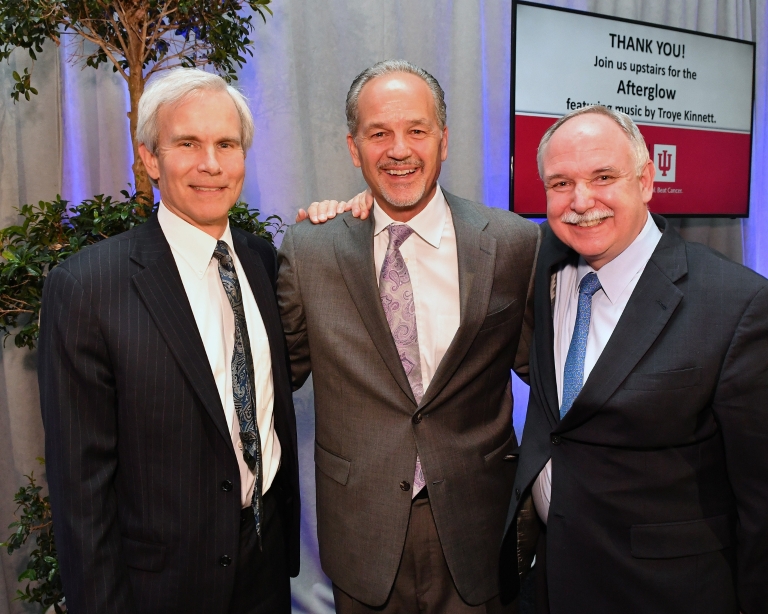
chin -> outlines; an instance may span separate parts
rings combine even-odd
[[[393,207],[399,209],[409,209],[418,205],[424,197],[426,191],[423,187],[411,188],[407,193],[403,191],[380,190],[384,199],[388,203]]]

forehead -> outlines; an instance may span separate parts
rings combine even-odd
[[[633,153],[629,137],[611,118],[596,114],[585,114],[573,118],[564,123],[552,136],[545,148],[542,159],[546,174],[553,167],[561,167],[565,165],[608,165],[616,167],[631,166]]]
[[[436,114],[433,94],[426,82],[419,77],[408,73],[390,73],[370,80],[361,90],[358,100],[358,116],[361,124],[385,120],[391,120],[399,118],[409,119],[418,117],[436,121]]]
[[[226,91],[196,90],[175,103],[161,105],[158,110],[159,129],[161,134],[166,131],[174,132],[183,127],[185,132],[203,132],[240,130],[240,117],[234,102]]]

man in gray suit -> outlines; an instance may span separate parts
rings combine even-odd
[[[323,225],[297,224],[288,230],[279,254],[278,299],[289,348],[294,386],[299,388],[314,370],[318,534],[323,568],[333,582],[337,612],[511,612],[498,599],[498,556],[516,465],[517,440],[512,428],[508,370],[526,371],[531,321],[532,272],[539,240],[538,227],[506,211],[491,209],[448,194],[436,183],[449,146],[443,90],[430,74],[404,61],[385,61],[365,70],[353,82],[347,97],[348,145],[354,165],[361,169],[375,199],[372,217],[362,221],[345,212]]]

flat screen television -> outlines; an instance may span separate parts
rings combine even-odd
[[[520,1],[514,3],[512,42],[514,57],[512,64],[511,121],[510,209],[523,216],[540,217],[546,215],[545,189],[538,175],[536,152],[542,135],[561,115],[586,105],[600,103],[630,115],[642,132],[656,168],[654,194],[649,206],[653,212],[673,216],[748,217],[754,92],[755,45],[750,42]]]

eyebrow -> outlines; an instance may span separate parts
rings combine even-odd
[[[367,130],[374,129],[387,129],[388,124],[380,122],[373,122],[363,127]],[[419,118],[408,122],[411,126],[416,125],[427,125],[431,122],[426,118]]]
[[[590,173],[592,176],[604,174],[609,173],[617,174],[621,174],[621,172],[618,168],[610,166],[606,166],[594,170]],[[570,175],[560,173],[558,174],[549,175],[544,178],[544,181],[547,183],[554,180],[563,179],[569,179]]]
[[[182,134],[182,135],[173,136],[171,140],[174,143],[182,141],[200,141],[199,137],[194,135],[186,135]],[[234,137],[235,136],[230,136],[220,139],[218,139],[217,142],[230,142],[240,144],[241,140],[240,136]]]
[[[547,183],[553,180],[566,178],[570,178],[567,175],[563,174],[552,174],[554,175],[549,175],[544,178],[545,183]]]

